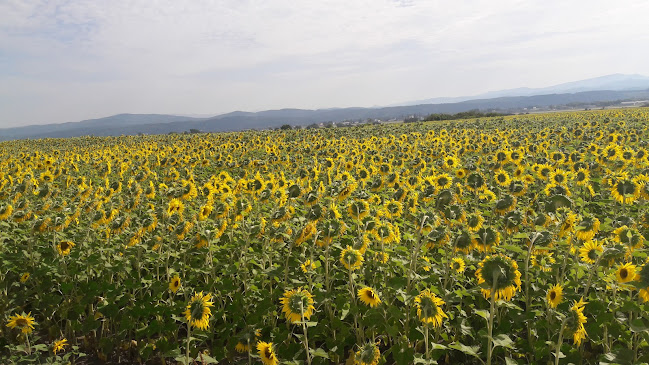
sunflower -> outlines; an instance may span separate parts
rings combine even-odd
[[[483,175],[479,172],[472,172],[467,176],[466,181],[466,189],[472,192],[477,193],[483,190],[487,187],[485,179]]]
[[[58,243],[56,247],[59,254],[59,255],[64,256],[70,254],[71,248],[75,246],[74,242],[68,241],[60,241],[62,242]]]
[[[213,302],[211,302],[211,294],[205,294],[205,296],[202,291],[194,294],[183,313],[188,323],[193,327],[205,330],[209,327],[209,322],[211,315],[211,311],[210,307],[213,307]]]
[[[537,267],[544,272],[548,272],[552,271],[552,265],[556,263],[552,253],[546,250],[533,250],[536,254],[530,255],[530,261],[533,267]]]
[[[568,172],[565,171],[561,169],[556,169],[556,170],[550,173],[549,178],[550,183],[558,185],[565,186],[568,180]]]
[[[31,315],[31,311],[27,314],[23,313],[19,315],[17,314],[10,316],[7,325],[9,327],[12,329],[17,328],[21,329],[23,334],[27,334],[31,333],[34,328],[34,324],[36,324],[35,319]]]
[[[496,181],[497,184],[503,187],[505,187],[509,185],[511,181],[510,177],[509,177],[508,173],[503,170],[498,170],[497,172],[496,170],[494,177]]]
[[[12,214],[13,210],[13,206],[11,205],[5,205],[1,207],[0,208],[0,220],[6,220]]]
[[[582,219],[580,223],[576,227],[576,234],[577,238],[583,241],[588,241],[592,239],[599,231],[600,225],[600,221],[596,218],[587,216]]]
[[[442,299],[439,298],[428,289],[426,289],[416,296],[414,301],[417,308],[417,314],[420,320],[426,325],[431,324],[435,327],[440,327],[442,322],[443,318],[448,318],[441,308],[445,303]]]
[[[350,217],[356,220],[361,220],[366,217],[369,213],[370,208],[368,203],[364,200],[356,200],[348,206],[347,211]]]
[[[639,283],[639,287],[643,287],[639,291],[639,295],[645,303],[649,301],[649,263],[645,263],[636,275],[636,279]]]
[[[357,293],[360,300],[367,305],[371,307],[376,307],[377,305],[381,303],[381,301],[377,293],[374,289],[369,287],[364,287],[366,288],[359,289]]]
[[[624,245],[628,254],[631,254],[636,249],[640,248],[644,243],[645,237],[635,229],[625,225],[618,228],[613,231],[614,241]]]
[[[63,351],[65,346],[69,346],[68,345],[67,339],[63,338],[63,339],[55,341],[52,345],[52,350],[55,355],[60,351]]]
[[[490,252],[493,248],[493,246],[497,246],[500,242],[500,233],[491,227],[481,227],[475,234],[475,238],[472,240],[475,246],[477,246],[480,251],[485,252]]]
[[[454,250],[457,252],[464,252],[462,253],[467,254],[472,250],[477,247],[477,241],[471,237],[471,233],[467,231],[462,229],[457,236],[454,238],[453,243]],[[440,245],[445,244],[448,240],[448,236],[445,231],[445,226],[439,226],[434,230],[427,236],[428,242],[427,247],[432,248],[435,244]]]
[[[361,266],[363,261],[363,257],[361,253],[357,250],[353,249],[349,244],[341,253],[340,258],[340,262],[344,265],[346,269],[352,271],[357,269]]]
[[[269,343],[261,341],[257,345],[257,349],[264,365],[277,365],[279,362],[276,354],[273,348],[273,342]]]
[[[169,290],[170,290],[175,294],[179,289],[181,285],[181,280],[180,278],[177,274],[173,276],[172,277],[169,283]]]
[[[212,205],[208,203],[201,207],[201,208],[198,213],[196,217],[198,221],[203,221],[207,219],[210,215],[212,213],[213,207]]]
[[[451,187],[453,182],[452,178],[449,174],[443,173],[444,174],[439,174],[435,176],[430,179],[426,179],[428,180],[435,186],[438,191],[450,188]]]
[[[309,259],[308,258],[305,262],[300,265],[301,269],[304,272],[302,273],[307,273],[310,271],[315,269],[316,267],[315,263],[314,263]]]
[[[375,260],[380,263],[385,264],[388,262],[389,257],[387,253],[383,252],[377,252],[375,256]]]
[[[238,341],[235,347],[235,350],[239,353],[245,353],[250,352],[251,348],[251,346],[249,346],[246,342],[245,344],[240,341]]]
[[[484,222],[484,219],[481,214],[477,213],[474,213],[469,215],[466,220],[466,225],[469,230],[469,231],[474,232],[478,231],[482,226]]]
[[[619,266],[615,273],[616,278],[618,282],[622,284],[631,281],[635,280],[636,276],[636,272],[637,266],[630,263],[626,263]]]
[[[578,186],[587,186],[590,180],[590,174],[588,170],[584,168],[580,168],[576,171],[574,180]]]
[[[380,357],[380,351],[376,343],[371,342],[367,342],[356,352],[354,357],[356,365],[377,365],[379,361]]]
[[[495,208],[494,208],[496,213],[500,215],[504,215],[504,214],[516,209],[517,200],[515,196],[509,195],[505,195],[505,196],[497,201],[496,200]]]
[[[553,286],[547,291],[547,293],[546,297],[548,305],[552,308],[556,308],[558,304],[562,301],[563,297],[563,287],[559,284],[557,284]]]
[[[396,200],[391,200],[386,202],[384,212],[385,212],[388,219],[393,219],[397,218],[401,216],[403,212],[403,205],[400,201]]]
[[[285,315],[287,320],[292,323],[298,322],[303,320],[308,320],[315,310],[313,296],[305,289],[298,288],[295,290],[286,290],[283,297],[279,300],[283,306],[282,311]]]
[[[171,216],[175,214],[182,215],[182,213],[184,209],[184,204],[178,199],[173,198],[168,204],[167,213],[168,216]]]
[[[570,309],[571,316],[567,318],[568,320],[566,328],[572,334],[575,345],[579,346],[584,338],[585,339],[587,334],[584,325],[588,321],[583,313],[584,308],[587,303],[583,301],[583,297],[578,301],[574,301],[573,305]]]
[[[463,259],[459,257],[455,257],[457,258],[453,258],[450,264],[450,269],[454,271],[459,274],[463,273],[465,269],[465,263]]]
[[[640,194],[641,188],[637,183],[632,180],[626,179],[620,179],[613,184],[610,190],[612,198],[620,203],[627,204],[631,204],[637,199]]]
[[[492,289],[495,289],[494,298],[497,300],[502,299],[506,301],[510,301],[514,295],[521,287],[520,273],[516,262],[508,257],[502,255],[486,256],[485,259],[479,263],[479,267],[475,274],[484,297],[488,299],[492,294]]]
[[[26,272],[21,276],[20,281],[21,283],[25,283],[29,278],[30,277],[30,273]]]

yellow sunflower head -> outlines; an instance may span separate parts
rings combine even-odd
[[[501,299],[506,301],[510,301],[514,295],[521,288],[521,273],[519,272],[517,263],[513,260],[503,255],[486,256],[483,261],[479,263],[479,267],[475,274],[478,280],[478,284],[481,288],[482,293],[486,299],[490,298],[495,288],[494,298],[497,300]]]
[[[194,294],[183,313],[188,323],[193,327],[205,330],[209,327],[209,322],[211,315],[211,307],[213,307],[213,302],[211,302],[211,294],[205,294],[205,296],[202,291]]]
[[[637,267],[631,263],[626,263],[619,266],[616,271],[615,274],[618,283],[626,283],[635,280]]]
[[[417,308],[417,314],[420,320],[426,325],[431,324],[435,327],[440,327],[444,318],[448,318],[441,307],[446,303],[429,290],[426,289],[416,296],[414,301]]]
[[[612,197],[617,201],[624,204],[631,204],[637,199],[641,192],[641,188],[637,183],[632,180],[628,179],[621,179],[614,182],[610,190]]]
[[[10,316],[8,321],[7,326],[12,329],[16,328],[20,329],[23,334],[28,334],[32,332],[36,323],[34,318],[31,316],[31,312],[27,314],[23,312],[21,315],[17,314]]]
[[[587,319],[583,313],[584,308],[587,303],[583,301],[583,297],[578,301],[574,301],[573,306],[571,307],[566,326],[566,331],[572,335],[575,345],[579,346],[584,338],[585,339],[587,334],[584,325],[587,321]]]
[[[356,352],[354,357],[355,361],[355,364],[360,365],[377,365],[379,361],[380,357],[380,351],[376,343],[371,342],[367,342],[367,343],[360,347],[358,351]]]
[[[52,350],[55,355],[60,351],[63,351],[65,346],[69,345],[68,344],[67,339],[63,338],[63,339],[55,341],[52,345]]]
[[[590,264],[594,264],[603,251],[603,247],[600,241],[594,240],[596,241],[585,241],[583,245],[579,250],[581,260],[585,262]]]
[[[450,269],[454,271],[459,274],[463,273],[465,270],[465,263],[463,259],[459,257],[455,257],[457,258],[453,258],[450,264]]]
[[[381,301],[379,297],[377,292],[372,288],[368,287],[364,287],[364,288],[358,290],[357,295],[358,293],[358,298],[365,304],[371,307],[376,307],[377,305],[381,303]]]
[[[355,249],[348,245],[341,253],[340,258],[340,262],[344,265],[346,269],[352,271],[360,268],[364,260],[362,255],[360,251]]]
[[[260,357],[264,365],[278,365],[279,361],[273,347],[273,343],[263,342],[265,341],[259,341],[257,344],[257,349]]]
[[[548,305],[552,308],[556,308],[558,304],[562,302],[563,296],[563,287],[559,284],[557,284],[553,286],[547,291],[547,293],[546,297]]]
[[[299,288],[285,291],[284,296],[279,300],[282,305],[282,311],[285,315],[287,320],[292,323],[299,322],[303,320],[308,320],[314,312],[315,308],[313,305],[314,301],[312,295],[306,289]]]
[[[71,248],[72,248],[76,245],[73,242],[69,241],[62,241],[58,243],[56,247],[58,252],[61,256],[65,256],[69,254],[70,254]]]
[[[179,289],[181,285],[181,280],[179,276],[177,275],[173,275],[169,283],[169,290],[170,290],[174,293],[176,293]]]

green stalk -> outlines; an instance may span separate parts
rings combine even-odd
[[[559,356],[562,343],[563,339],[563,335],[567,322],[567,318],[565,318],[562,322],[562,323],[558,339],[555,350],[555,363],[553,364],[558,365],[559,363],[560,358]]]
[[[306,353],[307,363],[307,365],[311,365],[311,360],[309,350],[309,345],[308,341],[307,328],[304,316],[303,304],[302,300],[300,303],[301,317],[302,324],[304,336],[303,339],[305,340],[303,341]]]
[[[424,323],[425,339],[425,354],[426,362],[429,363],[430,354],[429,351],[429,327],[428,323]]]
[[[187,334],[186,354],[186,364],[189,365],[190,353],[190,339],[191,329],[191,325],[192,324],[188,323]]]
[[[493,271],[493,282],[490,295],[490,310],[488,324],[488,335],[487,352],[488,350],[487,357],[487,365],[491,365],[493,350],[493,325],[495,313],[495,297],[497,284],[497,280],[499,275],[499,271]]]

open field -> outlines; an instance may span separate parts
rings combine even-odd
[[[58,139],[0,142],[0,363],[184,363],[261,364],[496,364],[641,363],[649,361],[649,269],[645,239],[649,233],[649,164],[647,149],[649,108],[523,115],[462,121],[375,125],[361,127],[210,134]]]

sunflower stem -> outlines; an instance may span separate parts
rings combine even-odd
[[[529,290],[530,290],[529,277],[529,263],[535,240],[541,235],[537,232],[530,241],[525,262],[525,298],[526,304],[525,311],[528,318],[530,312],[531,300]],[[531,347],[533,343],[532,338],[532,326],[528,325],[527,331],[528,343]],[[532,355],[532,359],[535,359],[534,351],[529,351]]]
[[[284,281],[284,286],[285,288],[288,287],[288,277],[289,265],[289,261],[292,251],[293,247],[293,243],[289,243],[289,250],[287,255],[285,264]]]
[[[192,324],[188,323],[187,328],[187,335],[186,354],[186,364],[189,365],[190,353],[190,343],[191,329],[191,325]]]
[[[588,298],[588,292],[590,288],[594,274],[597,273],[600,261],[602,255],[600,254],[597,259],[594,266],[591,269],[585,288],[584,294],[584,298]]]
[[[565,329],[567,322],[567,316],[562,322],[561,328],[560,330],[558,339],[555,350],[555,363],[553,364],[557,365],[559,364],[560,356],[559,356],[563,339],[563,333]]]
[[[304,335],[304,341],[303,341],[306,353],[307,364],[309,365],[311,364],[311,360],[310,356],[308,339],[307,330],[307,326],[305,320],[304,314],[303,303],[304,302],[300,301],[300,305],[301,319]]]
[[[490,308],[488,324],[487,361],[486,365],[491,365],[492,356],[493,352],[493,326],[495,314],[495,300],[497,284],[497,280],[499,275],[499,271],[493,271],[493,281],[491,290],[490,295]]]
[[[425,337],[425,357],[428,364],[430,355],[429,350],[429,328],[428,323],[425,323],[424,325]]]
[[[251,365],[252,361],[251,356],[250,339],[248,337],[247,342],[247,349],[248,365]]]
[[[29,339],[29,334],[27,333],[26,332],[25,336],[27,344],[27,354],[31,354],[31,347]]]
[[[357,306],[356,297],[355,293],[354,288],[353,276],[351,266],[348,271],[349,275],[349,283],[350,293],[354,307],[356,307]],[[356,335],[357,339],[357,343],[361,343],[361,338],[360,329],[358,324],[357,313],[354,313],[353,318],[354,316],[354,328]]]

